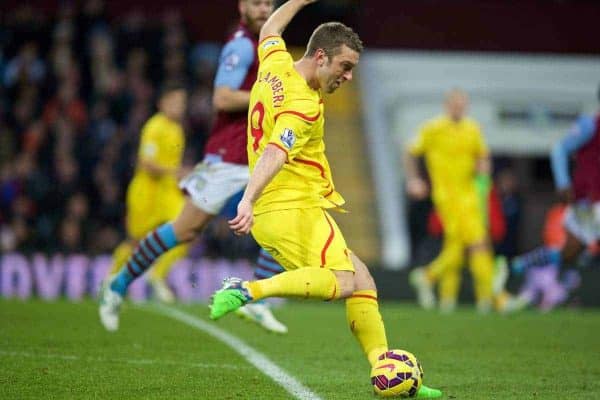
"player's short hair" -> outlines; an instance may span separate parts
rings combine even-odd
[[[157,99],[161,99],[165,96],[172,92],[176,91],[183,90],[185,91],[187,88],[184,82],[176,80],[171,80],[173,81],[168,81],[163,84],[162,85],[159,90],[158,94]]]
[[[329,58],[333,57],[341,52],[341,48],[344,44],[356,52],[361,53],[363,49],[363,44],[357,33],[347,26],[339,22],[329,22],[320,25],[315,29],[309,40],[306,52],[305,57],[312,57],[318,49],[322,49]]]

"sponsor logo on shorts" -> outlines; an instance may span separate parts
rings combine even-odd
[[[281,142],[289,149],[291,149],[294,145],[296,140],[294,132],[290,129],[286,127],[280,137]]]

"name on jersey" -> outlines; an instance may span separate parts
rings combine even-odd
[[[262,71],[259,75],[258,82],[261,83],[265,83],[269,84],[272,92],[272,99],[274,108],[280,107],[283,103],[284,99],[284,95],[283,93],[284,89],[283,84],[280,78],[276,75],[269,72],[263,73]]]

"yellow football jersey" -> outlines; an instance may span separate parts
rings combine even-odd
[[[185,144],[185,139],[182,127],[179,123],[168,118],[163,113],[157,113],[147,121],[142,130],[138,154],[139,160],[149,160],[163,167],[170,168],[178,168],[181,166]],[[171,175],[158,178],[153,177],[147,172],[137,167],[134,179],[143,181],[148,184],[157,185],[164,189],[177,188],[177,182],[176,177]]]
[[[269,143],[275,145],[287,153],[287,161],[281,170],[267,186],[255,204],[254,211],[256,215],[269,211],[286,209],[319,207],[326,208],[335,208],[344,204],[344,199],[335,190],[329,165],[325,155],[324,132],[324,110],[322,97],[320,91],[310,88],[304,78],[295,70],[293,60],[286,48],[284,40],[278,36],[272,36],[264,39],[258,46],[259,68],[257,79],[251,91],[248,120],[248,140],[247,147],[250,172]]]
[[[424,156],[427,168],[432,184],[432,198],[435,203],[460,200],[464,196],[475,195],[474,179],[476,172],[477,160],[487,155],[488,150],[485,144],[478,123],[472,119],[464,118],[457,123],[447,116],[439,116],[425,123],[423,127],[409,147],[409,151],[416,156]]]

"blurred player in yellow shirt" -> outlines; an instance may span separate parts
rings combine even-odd
[[[405,166],[408,192],[413,198],[422,199],[430,193],[427,184],[419,175],[417,157],[424,157],[431,184],[431,195],[434,206],[440,217],[444,230],[444,243],[440,255],[426,267],[414,270],[411,274],[411,282],[418,292],[419,302],[426,308],[432,308],[434,304],[433,285],[439,282],[440,308],[444,311],[452,311],[456,306],[465,251],[469,250],[469,262],[474,281],[477,306],[480,311],[488,312],[492,304],[493,254],[489,243],[486,224],[486,212],[487,198],[491,184],[490,177],[491,161],[480,128],[476,121],[465,116],[468,100],[466,92],[454,89],[447,94],[445,103],[446,113],[430,120],[426,123],[408,149]]]
[[[147,121],[142,129],[139,146],[137,164],[134,176],[128,186],[127,195],[126,227],[128,238],[115,249],[110,275],[114,275],[132,254],[135,246],[146,234],[165,222],[171,220],[179,214],[184,203],[184,196],[178,186],[178,177],[180,173],[185,143],[184,133],[181,122],[186,109],[187,99],[185,88],[181,84],[173,83],[165,86],[161,91],[158,102],[158,112]],[[150,273],[150,282],[157,298],[165,302],[172,302],[176,299],[164,280],[172,265],[187,253],[187,245],[179,245],[161,256]]]
[[[228,223],[236,234],[252,233],[257,241],[286,271],[267,279],[243,282],[238,278],[226,278],[223,288],[214,294],[211,306],[211,319],[217,319],[247,303],[269,297],[296,297],[329,300],[346,298],[347,323],[372,365],[388,348],[385,330],[379,309],[375,283],[366,265],[347,247],[344,237],[328,210],[339,208],[345,201],[335,189],[325,153],[324,134],[324,114],[322,92],[332,93],[345,82],[352,79],[352,72],[359,60],[363,47],[358,35],[345,25],[335,22],[323,24],[316,28],[310,39],[304,56],[294,63],[281,34],[296,13],[312,0],[290,0],[273,13],[261,30],[258,48],[259,65],[258,76],[250,95],[247,150],[251,176],[239,205],[237,216]],[[442,392],[422,386],[418,397],[440,397]]]

